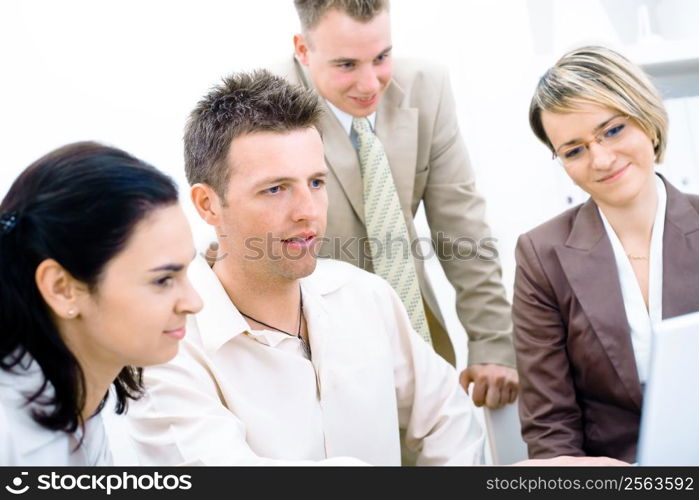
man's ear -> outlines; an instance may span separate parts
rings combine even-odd
[[[77,280],[56,261],[53,259],[45,259],[40,263],[35,272],[35,282],[44,300],[56,316],[63,319],[74,319],[80,314],[79,305],[79,297],[86,289],[85,285]]]
[[[309,65],[308,58],[309,47],[304,35],[300,33],[296,33],[293,38],[295,54],[300,63],[305,66]]]
[[[197,183],[192,186],[190,190],[191,199],[197,211],[202,219],[210,225],[217,226],[221,224],[222,206],[221,200],[212,187],[204,183]]]

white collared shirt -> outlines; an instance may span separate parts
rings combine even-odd
[[[325,102],[338,120],[345,131],[349,136],[355,150],[358,150],[358,138],[356,133],[352,127],[354,117],[348,113],[339,109],[329,101],[327,99]],[[369,121],[372,129],[375,133],[376,112],[375,112],[366,117]]]
[[[39,364],[35,362],[26,354],[11,373],[0,368],[0,465],[29,466],[68,466],[111,465],[112,461],[109,445],[101,418],[99,414],[89,419],[85,424],[85,432],[83,441],[80,447],[76,449],[82,435],[80,427],[74,434],[46,429],[35,421],[30,413],[33,408],[45,409],[45,406],[33,403],[26,407],[27,396],[32,395],[40,386],[43,381],[43,376]],[[49,383],[43,397],[49,397],[53,390]]]
[[[312,355],[308,360],[297,338],[277,332],[252,332],[229,298],[219,280],[202,258],[190,265],[190,278],[205,303],[203,310],[188,320],[187,334],[176,357],[165,365],[145,368],[146,396],[131,406],[128,417],[138,456],[143,464],[272,465],[345,465],[356,464],[401,465],[399,427],[406,429],[406,442],[417,451],[417,464],[472,464],[482,462],[483,432],[474,417],[474,405],[458,384],[456,370],[443,360],[414,332],[401,301],[385,280],[345,263],[321,259],[312,275],[300,281]]]
[[[662,321],[663,259],[663,238],[667,196],[665,186],[660,177],[655,176],[658,202],[652,231],[649,260],[648,308],[647,310],[641,290],[628,257],[619,239],[601,209],[598,209],[614,252],[626,315],[629,324],[633,349],[640,383],[644,385],[647,379],[650,359],[653,327]]]

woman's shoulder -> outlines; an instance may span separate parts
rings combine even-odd
[[[25,399],[15,397],[5,389],[0,394],[0,465],[71,466],[100,465],[111,465],[111,454],[103,422],[98,414],[86,423],[84,438],[79,448],[75,448],[82,436],[82,432],[68,433],[62,431],[47,429],[34,420],[30,406],[28,407]]]
[[[523,239],[528,240],[535,248],[550,247],[565,243],[571,233],[573,225],[581,210],[588,205],[592,201],[588,201],[568,209],[554,217],[544,222],[524,233],[520,237],[519,245]]]
[[[5,410],[3,399],[0,397],[0,466],[14,465],[17,464],[17,458],[15,454],[15,448],[12,437],[13,436],[11,424]]]
[[[699,195],[696,194],[684,193],[687,197],[690,203],[697,212],[698,214],[699,212]]]
[[[0,465],[109,465],[111,461],[108,442],[100,415],[87,421],[85,438],[80,448],[74,450],[81,436],[81,431],[72,434],[45,428],[34,419],[33,410],[40,410],[45,407],[41,402],[51,397],[53,390],[49,382],[37,400],[27,404],[28,399],[43,385],[43,373],[37,362],[26,353],[19,362],[9,369],[0,369]]]

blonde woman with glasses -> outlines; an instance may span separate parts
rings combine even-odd
[[[644,387],[647,377],[653,325],[663,319],[699,310],[699,197],[681,193],[655,171],[655,164],[662,161],[667,139],[668,120],[660,95],[642,70],[617,53],[601,47],[585,47],[565,54],[540,80],[531,103],[529,121],[536,136],[547,146],[573,181],[590,195],[590,199],[519,237],[516,252],[517,263],[513,309],[514,334],[521,385],[520,412],[523,433],[532,459],[565,455],[607,456],[634,462]]]

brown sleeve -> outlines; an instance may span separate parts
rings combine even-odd
[[[554,293],[530,237],[526,234],[519,237],[516,248],[516,267],[513,306],[514,340],[520,383],[519,409],[523,436],[528,445],[530,458],[545,458],[563,455],[584,456],[583,445],[582,414],[576,400],[576,393],[567,351],[567,331]]]

